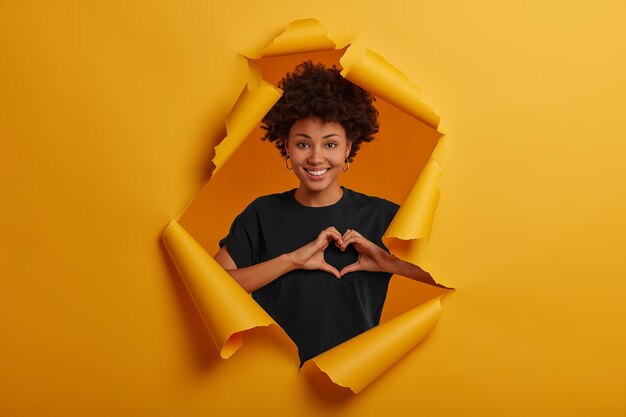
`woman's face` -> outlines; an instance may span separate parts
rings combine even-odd
[[[310,192],[317,193],[328,191],[333,192],[339,188],[338,177],[342,169],[344,162],[350,151],[351,144],[347,139],[345,130],[339,122],[324,122],[318,118],[303,118],[294,123],[290,130],[289,137],[285,146],[290,158],[294,173],[300,181],[300,188]]]

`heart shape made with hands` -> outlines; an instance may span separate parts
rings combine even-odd
[[[352,244],[347,246],[343,252],[336,245],[336,243],[333,239],[325,250],[323,255],[325,262],[340,271],[345,267],[358,261],[359,257],[359,254]]]

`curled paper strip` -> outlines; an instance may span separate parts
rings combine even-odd
[[[258,124],[260,119],[266,114],[281,96],[281,91],[268,83],[262,82],[256,88],[250,81],[248,85],[241,94],[228,116],[226,121],[227,135],[215,149],[215,156],[213,160],[215,167],[212,175],[215,175],[235,151]]]
[[[312,362],[334,382],[339,385],[351,389],[354,393],[358,393],[394,364],[424,339],[435,326],[442,312],[440,298],[438,297],[351,339],[317,356],[306,363]]]
[[[404,202],[401,206],[387,230],[383,238],[384,243],[388,239],[395,238],[405,240],[422,239],[420,238],[429,239],[432,226],[432,219],[439,200],[439,180],[441,176],[441,169],[435,160],[431,157],[428,161]]]
[[[163,240],[167,250],[206,325],[213,340],[222,358],[226,359],[233,355],[243,344],[243,331],[262,326],[274,325],[279,326],[275,322],[229,275],[176,221],[172,221],[164,231]]]
[[[228,359],[242,344],[242,333],[255,327],[278,325],[212,258],[175,220],[167,228],[164,234],[165,245],[201,314],[222,357]],[[305,363],[302,371],[309,372],[316,369],[324,373],[336,384],[358,393],[424,339],[436,324],[441,314],[441,304],[439,296],[406,312],[319,355]],[[419,121],[415,123],[438,133],[439,118],[430,107],[421,102],[419,90],[404,74],[373,52],[352,50],[352,45],[341,59],[342,75]],[[404,201],[383,239],[410,240],[429,239],[433,216],[438,202],[440,170],[434,151]],[[227,118],[227,136],[216,148],[215,173],[222,167],[257,126],[262,118],[281,95],[281,91],[262,79],[251,64],[250,80]],[[336,44],[326,37],[326,28],[313,19],[306,19],[293,23],[265,49],[248,55],[271,60],[281,59],[282,55],[313,51],[326,50],[335,55],[339,52]]]
[[[342,76],[382,98],[431,127],[437,129],[440,119],[434,112],[431,107],[421,101],[419,88],[410,83],[406,75],[386,61],[383,57],[369,50],[363,53],[350,47],[340,61],[343,67]]]
[[[327,37],[327,28],[314,19],[303,19],[291,23],[283,33],[272,41],[262,52],[261,56],[266,57],[322,50],[331,49],[336,48],[336,44]]]

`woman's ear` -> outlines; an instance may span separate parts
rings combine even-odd
[[[282,139],[282,144],[286,154],[289,155],[288,144],[288,139],[284,139],[283,141]]]
[[[352,143],[352,140],[348,140],[347,143],[347,148],[346,157],[347,159],[349,155],[350,155]]]

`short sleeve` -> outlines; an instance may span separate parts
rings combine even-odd
[[[385,246],[382,240],[383,235],[385,234],[392,221],[400,207],[400,206],[395,203],[384,199],[380,199],[380,212],[382,224],[380,236],[380,246],[386,251],[390,253],[389,249]]]
[[[248,267],[256,263],[259,244],[258,239],[259,231],[259,225],[253,208],[249,206],[246,210],[236,217],[232,224],[228,235],[219,241],[220,248],[225,245],[229,254],[238,268]]]
[[[386,225],[388,227],[397,213],[400,207],[399,205],[390,201],[386,200],[384,200],[385,204],[384,213]]]

